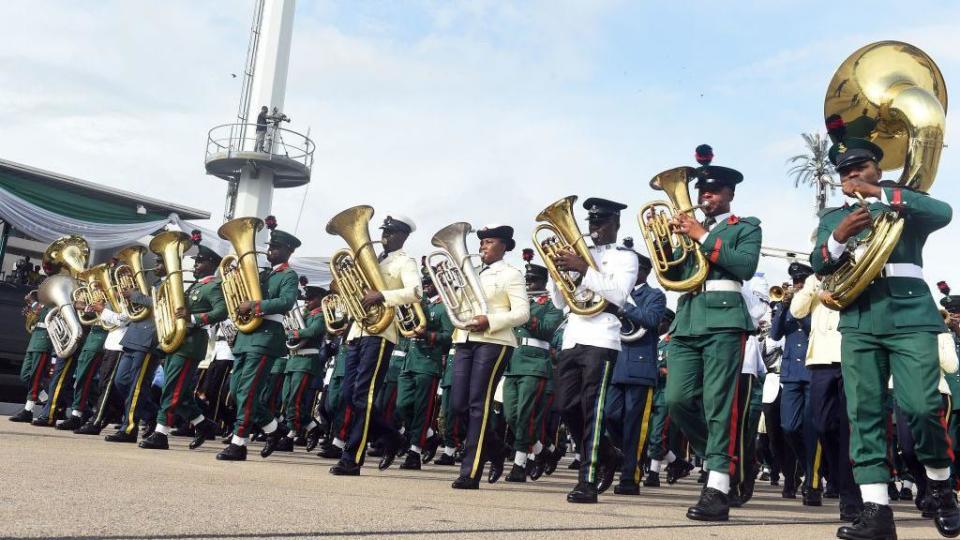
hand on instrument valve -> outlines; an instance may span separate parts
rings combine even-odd
[[[575,271],[584,274],[589,267],[585,261],[571,249],[567,249],[557,253],[554,257],[554,262],[559,269],[563,271]]]
[[[87,304],[82,300],[76,300],[75,302],[74,300],[74,305],[75,309],[79,312],[83,312],[86,310]]]
[[[175,317],[180,319],[189,320],[191,314],[187,310],[187,308],[183,306],[180,306],[175,309]]]
[[[840,243],[844,243],[852,237],[853,237],[872,225],[872,218],[867,210],[863,208],[859,208],[845,217],[837,226],[833,233],[834,239]],[[844,183],[845,187],[848,184]]]
[[[85,310],[88,311],[92,311],[97,313],[101,313],[104,309],[104,302],[101,301],[88,305]]]
[[[698,241],[708,232],[697,220],[687,213],[680,213],[675,215],[671,221],[671,225],[673,230],[690,238]]]
[[[849,197],[854,197],[858,194],[864,197],[870,197],[881,198],[882,189],[877,185],[873,184],[857,179],[848,178],[842,182],[842,190],[845,195]]]
[[[237,313],[240,315],[249,315],[252,311],[254,306],[253,302],[246,301],[248,302],[242,302],[237,308]]]
[[[473,332],[479,332],[487,330],[489,327],[489,322],[488,318],[484,315],[479,315],[474,317],[466,327],[467,330]]]
[[[126,299],[129,300],[132,293],[132,289],[125,289],[121,291],[122,296]]]
[[[365,293],[361,301],[361,303],[364,308],[368,308],[374,305],[384,303],[384,297],[382,293],[378,291],[370,290]]]

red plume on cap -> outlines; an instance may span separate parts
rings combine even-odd
[[[846,129],[845,124],[841,116],[837,114],[833,114],[826,119],[826,126],[828,134],[834,141],[839,141],[843,139],[846,133]]]
[[[528,263],[532,261],[534,257],[534,250],[531,248],[524,248],[522,251],[522,259]]]
[[[202,234],[200,230],[196,229],[195,229],[191,231],[191,240],[195,245],[199,245],[201,243],[202,239]]]
[[[301,275],[299,278],[299,282],[300,286],[307,286],[309,282],[309,279],[305,276]]]
[[[941,293],[945,295],[949,295],[951,290],[949,286],[946,281],[941,281],[937,283],[937,286]]]
[[[695,150],[695,158],[698,163],[703,166],[708,166],[712,161],[714,157],[713,149],[710,145],[702,144],[697,146]]]
[[[272,231],[277,228],[277,221],[276,217],[272,215],[269,215],[265,218],[264,222],[267,228]]]
[[[53,275],[55,272],[54,267],[55,266],[50,263],[46,262],[42,262],[42,269],[44,273],[45,274],[49,276]]]

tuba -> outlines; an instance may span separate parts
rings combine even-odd
[[[432,245],[441,248],[427,256],[426,267],[453,325],[464,330],[474,317],[488,313],[486,299],[476,268],[470,263],[470,258],[479,256],[469,253],[466,246],[466,237],[472,230],[471,224],[464,222],[456,222],[443,228],[434,235],[431,240]]]
[[[601,312],[607,307],[607,301],[591,291],[583,291],[578,295],[576,290],[582,278],[574,273],[561,271],[554,262],[554,256],[562,250],[572,250],[596,271],[597,266],[584,239],[587,235],[581,233],[575,221],[572,204],[577,200],[577,196],[569,196],[555,202],[539,213],[535,218],[537,222],[546,222],[534,228],[533,243],[549,272],[573,313],[583,316],[591,316]],[[537,235],[544,230],[554,234],[541,240]]]
[[[294,307],[285,314],[282,322],[285,332],[304,329],[306,325],[303,315],[303,306],[298,302],[295,303]],[[296,354],[305,344],[307,340],[305,337],[297,340],[289,339],[286,342],[286,346],[291,354]]]
[[[686,236],[672,231],[671,221],[675,215],[694,211],[700,207],[692,205],[688,183],[696,174],[696,170],[691,167],[682,166],[661,172],[648,183],[653,190],[664,191],[669,201],[659,200],[650,202],[643,206],[638,214],[639,225],[649,252],[653,270],[659,282],[665,289],[678,292],[689,292],[699,288],[706,279],[709,269],[709,262],[700,250],[697,242]],[[683,265],[690,255],[694,256],[695,271],[690,277],[680,280],[672,280],[667,277],[668,272]],[[673,255],[679,250],[678,257]],[[649,214],[650,220],[645,219]]]
[[[321,307],[323,311],[325,325],[327,332],[337,335],[342,333],[347,329],[349,322],[349,317],[345,305],[341,296],[336,293],[329,293],[321,301]]]
[[[25,318],[25,328],[28,334],[32,333],[39,321],[39,310],[30,308],[32,307],[28,304],[24,307],[22,312]],[[28,293],[27,297],[37,295],[39,292],[36,288]]]
[[[258,328],[264,319],[251,314],[243,315],[238,314],[238,307],[245,302],[257,302],[263,299],[255,246],[256,235],[264,226],[264,221],[254,217],[243,217],[231,220],[223,224],[218,230],[219,238],[230,241],[235,253],[223,257],[218,269],[222,282],[222,288],[229,316],[239,332],[249,334]]]
[[[102,303],[112,311],[123,314],[122,302],[118,299],[117,290],[113,283],[110,270],[107,264],[103,263],[92,267],[78,274],[77,278],[81,284],[73,293],[73,300],[82,302],[87,305]],[[99,315],[94,311],[79,314],[81,323],[88,326],[98,324],[108,331],[114,328],[102,322]]]
[[[59,274],[48,277],[41,285],[39,294],[55,306],[47,314],[44,321],[56,355],[62,359],[68,358],[75,353],[83,338],[83,328],[78,314],[73,304],[73,294],[77,287],[77,281],[69,275]]]
[[[342,300],[350,316],[361,325],[366,332],[373,334],[383,333],[393,321],[396,309],[379,304],[364,308],[361,301],[365,293],[370,290],[385,290],[385,284],[379,268],[379,263],[370,239],[368,225],[374,211],[371,206],[361,205],[346,209],[333,217],[325,226],[328,234],[341,236],[349,247],[338,251],[330,258],[330,269]]]
[[[58,274],[64,267],[71,276],[75,277],[85,269],[89,258],[89,246],[85,239],[77,235],[63,236],[51,243],[47,248],[42,258],[42,264],[53,269]]]
[[[187,336],[187,321],[176,316],[177,308],[186,307],[182,263],[183,252],[191,247],[190,236],[178,231],[164,231],[154,237],[149,244],[149,249],[162,258],[166,274],[159,285],[153,288],[154,309],[153,313],[160,349],[169,354],[181,347]]]
[[[150,289],[146,282],[142,260],[143,256],[147,249],[142,246],[137,245],[125,248],[114,255],[118,263],[114,268],[112,274],[116,297],[131,321],[142,321],[151,315],[151,307],[136,304],[126,299],[122,292],[129,291],[137,291],[144,295],[150,295]]]
[[[898,181],[902,186],[923,192],[928,192],[935,179],[943,145],[947,99],[945,83],[939,68],[927,54],[912,45],[895,41],[881,41],[862,47],[845,60],[834,75],[828,87],[824,105],[825,118],[842,118],[846,136],[869,139],[883,149],[884,157],[880,164],[883,170],[904,169]],[[880,273],[902,234],[905,221],[896,212],[886,211],[876,217],[868,234],[831,275],[823,279],[821,300],[828,307],[839,311],[851,305]]]

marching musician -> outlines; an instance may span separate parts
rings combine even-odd
[[[218,460],[241,461],[246,460],[248,436],[254,428],[260,427],[267,437],[260,455],[265,458],[271,454],[282,435],[278,429],[278,424],[260,398],[271,370],[277,359],[287,355],[286,334],[283,328],[283,316],[296,304],[298,293],[298,275],[289,266],[288,261],[295,250],[300,247],[301,241],[293,235],[275,228],[274,220],[269,225],[272,230],[266,257],[272,268],[262,270],[258,276],[263,300],[257,302],[243,301],[237,308],[238,316],[250,315],[264,318],[259,327],[250,334],[238,330],[232,349],[235,356],[233,378],[231,385],[236,403],[237,417],[230,444],[216,456]],[[267,221],[271,221],[272,216],[268,216]]]
[[[851,433],[850,452],[856,482],[860,487],[864,508],[855,524],[838,529],[839,539],[895,538],[895,526],[886,487],[892,476],[886,456],[884,400],[888,377],[892,375],[897,403],[906,414],[916,445],[916,453],[929,478],[930,498],[937,510],[934,524],[942,535],[952,537],[960,533],[960,513],[950,475],[949,438],[940,417],[941,399],[937,389],[940,376],[937,335],[946,329],[922,274],[922,247],[931,233],[949,224],[953,212],[948,204],[902,186],[881,181],[883,149],[868,140],[846,136],[832,146],[828,154],[841,177],[843,193],[851,198],[858,194],[871,201],[866,208],[850,204],[822,212],[815,245],[810,257],[815,272],[830,275],[845,258],[846,244],[869,235],[874,215],[891,209],[907,221],[883,271],[840,316],[842,368]]]
[[[337,345],[330,376],[324,395],[323,406],[329,421],[329,431],[317,455],[324,458],[340,459],[346,444],[347,432],[349,427],[351,414],[350,407],[343,396],[343,382],[347,355],[346,334],[353,322],[348,320],[345,333],[337,336],[336,341]],[[334,281],[332,288],[336,286]]]
[[[104,346],[109,332],[100,324],[94,324],[89,330],[77,357],[76,368],[74,374],[74,384],[71,416],[55,427],[59,430],[75,430],[81,427],[88,418],[92,410],[94,398],[93,389],[93,381],[97,377],[104,352]],[[85,308],[82,302],[76,302],[75,307],[79,311]],[[116,264],[110,264],[112,268]]]
[[[713,151],[709,145],[700,145],[696,151],[697,160],[702,166],[695,170],[698,203],[706,217],[704,223],[698,222],[690,213],[682,212],[675,216],[673,224],[675,231],[697,242],[697,247],[709,262],[709,271],[703,284],[698,290],[684,294],[679,298],[676,317],[670,329],[669,358],[666,399],[671,419],[677,423],[697,453],[705,458],[709,475],[699,500],[686,514],[689,519],[707,521],[724,521],[728,519],[730,478],[736,473],[742,440],[739,433],[744,410],[737,408],[739,380],[747,335],[754,327],[741,292],[743,282],[752,278],[758,265],[762,235],[758,218],[739,217],[730,212],[736,186],[744,176],[734,169],[711,165]],[[688,278],[697,269],[694,257],[688,257],[682,265],[667,272],[668,280]]]
[[[350,405],[351,419],[345,448],[338,463],[330,468],[330,474],[354,476],[359,475],[368,442],[378,442],[384,453],[380,465],[381,470],[390,466],[397,452],[404,444],[404,437],[382,417],[382,413],[373,403],[386,375],[387,363],[398,340],[398,331],[395,324],[390,324],[381,334],[368,334],[361,324],[353,324],[346,339],[347,348],[343,386],[343,399]],[[386,216],[381,228],[383,251],[379,258],[380,271],[387,289],[382,291],[369,290],[362,299],[364,309],[377,304],[393,307],[420,302],[420,279],[417,262],[402,250],[408,236],[417,228],[411,218],[397,214]]]
[[[399,468],[409,470],[419,470],[424,459],[433,455],[440,443],[440,436],[432,428],[435,408],[438,403],[437,392],[444,355],[450,348],[453,331],[453,326],[439,295],[429,275],[424,272],[422,277],[423,297],[421,302],[426,318],[426,326],[411,340],[398,377],[396,407],[397,422],[404,427],[408,448],[405,460]]]
[[[480,282],[487,305],[488,313],[475,316],[464,331],[458,328],[454,332],[455,354],[452,393],[454,414],[466,419],[467,431],[464,442],[465,452],[458,477],[452,484],[453,489],[479,489],[479,483],[486,460],[491,462],[491,478],[496,478],[502,470],[506,449],[490,423],[495,390],[517,342],[512,329],[527,322],[530,314],[524,279],[521,271],[503,261],[504,254],[515,247],[512,227],[504,225],[489,225],[476,232],[480,241],[481,267],[479,271]]]
[[[622,307],[622,317],[643,333],[640,338],[630,342],[623,341],[613,372],[605,404],[607,430],[624,454],[619,482],[613,493],[620,495],[639,495],[639,483],[641,479],[643,450],[647,440],[656,384],[658,379],[657,355],[658,329],[666,309],[666,297],[662,290],[647,285],[647,278],[652,267],[650,259],[637,252],[638,271],[635,285],[630,293],[631,302],[626,302]]]
[[[107,308],[102,304],[87,307],[78,302],[77,309],[89,310],[94,311],[99,310],[99,316],[110,328],[102,347],[103,353],[99,368],[99,396],[95,414],[84,424],[72,432],[76,434],[87,435],[99,435],[104,427],[115,419],[122,418],[125,397],[115,387],[115,382],[123,350],[122,342],[129,320]]]
[[[164,382],[154,431],[138,444],[141,449],[168,449],[168,437],[178,418],[189,422],[195,428],[195,438],[190,445],[191,450],[199,447],[206,440],[216,437],[219,430],[218,425],[205,417],[195,397],[200,362],[205,358],[209,337],[207,326],[214,325],[227,318],[227,311],[220,280],[216,278],[215,273],[222,257],[212,249],[200,243],[199,232],[194,232],[193,238],[198,250],[195,256],[193,273],[195,280],[184,292],[186,305],[177,307],[174,316],[187,322],[188,328],[186,338],[177,350],[167,355],[164,364]]]
[[[680,457],[685,454],[680,444],[680,432],[670,419],[665,397],[665,391],[668,374],[667,363],[667,353],[670,337],[668,331],[675,318],[675,312],[666,307],[658,329],[657,358],[658,376],[653,398],[653,403],[650,420],[650,432],[648,436],[648,449],[647,454],[650,460],[649,471],[644,481],[644,487],[660,487],[660,474],[666,462],[667,480],[669,485],[689,472],[689,464]]]
[[[539,478],[539,472],[530,469],[542,467],[542,463],[528,464],[528,457],[542,454],[544,444],[539,440],[545,407],[547,385],[552,373],[550,350],[550,341],[563,319],[563,313],[552,304],[546,291],[548,268],[534,264],[527,264],[525,277],[529,300],[530,318],[524,325],[515,327],[514,332],[518,342],[518,347],[511,356],[504,374],[503,407],[507,425],[513,434],[515,454],[511,471],[506,480],[510,482],[525,482],[529,473]]]
[[[556,406],[562,411],[563,419],[575,441],[580,455],[578,483],[567,496],[567,501],[573,503],[596,503],[599,483],[598,466],[603,464],[605,485],[609,486],[619,464],[617,453],[604,435],[605,398],[616,360],[621,348],[619,312],[637,281],[638,259],[634,252],[616,247],[616,241],[620,223],[620,211],[626,208],[624,204],[600,198],[589,198],[582,205],[588,212],[589,232],[595,244],[589,249],[598,271],[572,251],[560,252],[554,261],[561,271],[577,271],[583,277],[576,293],[591,291],[609,303],[605,311],[591,316],[584,316],[573,313],[569,315],[557,364],[556,379]],[[552,280],[548,288],[553,302],[560,309],[567,308],[567,301]]]
[[[433,462],[437,465],[450,466],[456,465],[455,455],[465,430],[463,417],[456,414],[453,408],[452,391],[454,368],[455,348],[451,346],[444,358],[443,372],[439,383],[440,393],[440,413],[443,417],[444,423],[442,434],[442,441],[443,447],[440,456]]]
[[[53,349],[53,345],[46,328],[45,319],[52,307],[44,296],[38,292],[32,291],[23,298],[26,304],[25,312],[29,310],[36,314],[38,320],[31,333],[25,356],[21,368],[20,379],[27,387],[27,394],[24,408],[18,413],[8,419],[13,422],[33,422],[33,412],[43,388],[43,380],[47,371]]]

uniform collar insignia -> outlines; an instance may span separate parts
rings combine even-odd
[[[276,273],[277,272],[281,272],[286,270],[290,267],[288,262],[284,262],[277,265],[272,268],[272,271]]]

